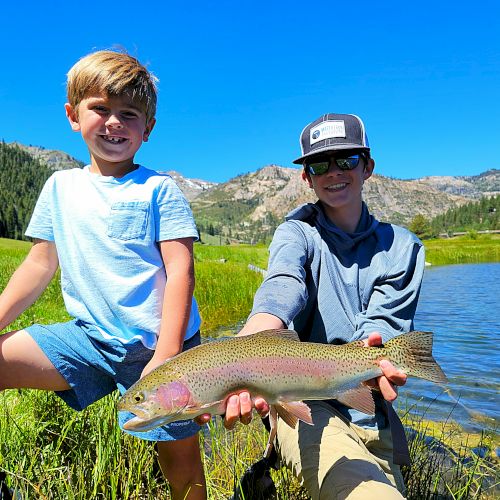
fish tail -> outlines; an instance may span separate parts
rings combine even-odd
[[[412,331],[412,332],[398,336],[388,341],[385,346],[389,355],[389,360],[402,370],[409,375],[428,380],[437,383],[447,383],[447,378],[441,368],[432,355],[433,337],[433,332]]]

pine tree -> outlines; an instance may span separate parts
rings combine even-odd
[[[0,144],[0,237],[15,239],[25,239],[24,234],[38,196],[45,182],[52,173],[50,169],[17,146],[7,145],[3,140]]]
[[[432,232],[430,223],[423,215],[417,214],[411,221],[409,226],[409,230],[416,234],[419,238],[423,239],[431,237]]]

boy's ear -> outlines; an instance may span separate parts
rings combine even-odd
[[[372,175],[375,165],[375,164],[374,160],[370,157],[364,168],[364,180],[367,180]]]
[[[78,114],[76,109],[68,103],[66,103],[65,106],[66,115],[71,127],[73,131],[77,132],[81,130],[80,125],[78,121]]]
[[[143,142],[147,142],[152,131],[156,123],[156,119],[154,117],[146,126],[143,136]]]
[[[310,174],[305,171],[305,169],[303,169],[301,175],[302,179],[308,184],[309,188],[313,189],[313,185],[311,179]]]
[[[306,172],[305,169],[302,169],[302,180],[305,182],[307,182],[307,185],[312,189],[313,187],[311,179],[311,175]]]

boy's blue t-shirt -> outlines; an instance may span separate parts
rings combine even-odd
[[[78,319],[96,326],[105,337],[114,337],[126,343],[139,338],[147,348],[155,349],[160,326],[164,291],[167,278],[158,242],[182,238],[197,238],[198,234],[189,204],[171,176],[140,167],[121,178],[102,176],[91,173],[88,166],[82,169],[73,169],[55,172],[47,181],[40,195],[26,233],[30,237],[55,242],[60,265],[62,293],[68,313]],[[185,339],[198,332],[201,321],[194,297]]]

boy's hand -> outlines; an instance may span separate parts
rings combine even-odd
[[[252,411],[254,407],[261,417],[263,417],[267,415],[269,411],[269,404],[262,398],[256,398],[253,403],[249,391],[243,391],[238,394],[232,395],[227,399],[226,410],[224,417],[224,426],[229,430],[233,429],[235,425],[238,421],[246,425],[250,423],[252,419]],[[195,418],[195,420],[200,426],[206,423],[211,419],[211,414],[204,414]]]
[[[152,371],[159,366],[165,362],[165,359],[157,359],[153,356],[150,360],[145,366],[141,374],[141,379]]]
[[[398,394],[397,389],[398,386],[403,386],[407,380],[407,375],[403,372],[397,369],[388,360],[382,360],[379,365],[382,370],[383,375],[369,382],[369,385],[379,388],[384,399],[390,402],[394,401],[397,397]],[[380,333],[374,332],[365,341],[365,345],[369,347],[376,347],[382,345],[382,337]]]

